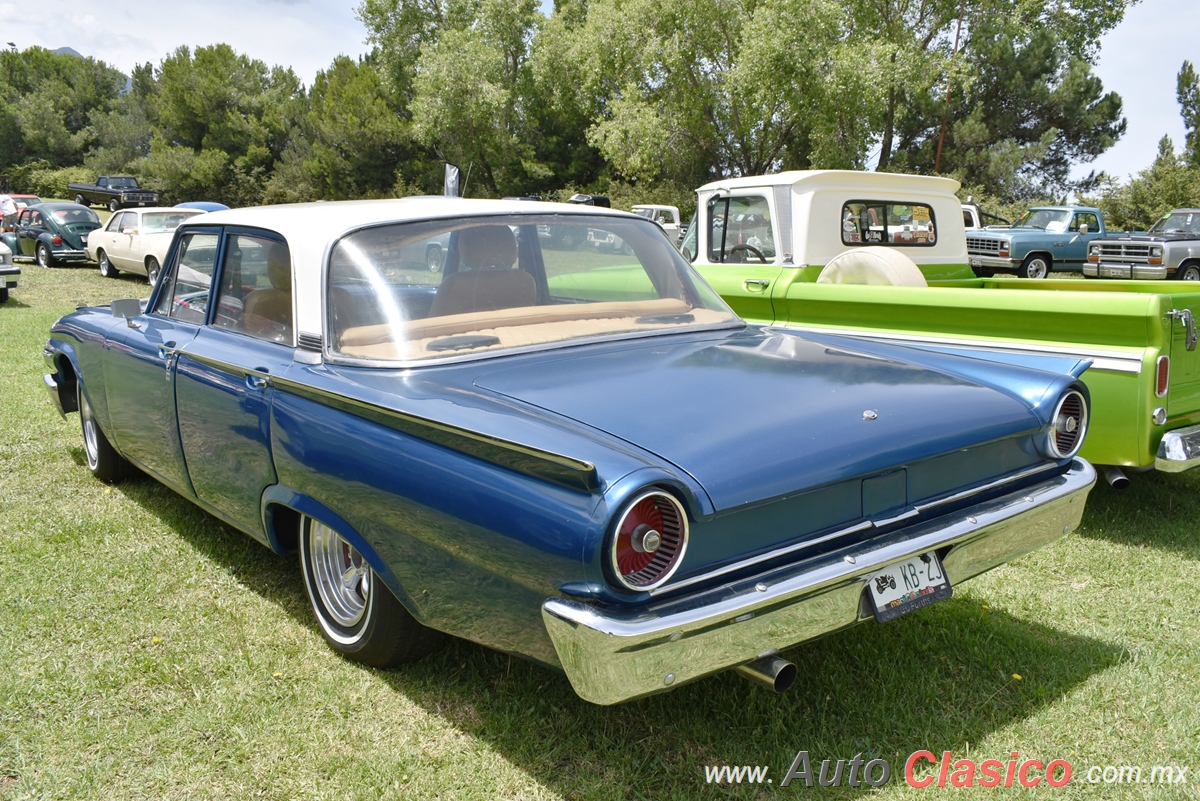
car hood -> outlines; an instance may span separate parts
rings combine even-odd
[[[1200,234],[1192,233],[1174,233],[1170,234],[1134,234],[1116,237],[1116,241],[1129,242],[1166,242],[1179,241],[1200,240]]]
[[[601,430],[648,451],[691,475],[707,492],[716,509],[729,509],[861,475],[866,475],[1040,428],[1028,396],[1052,391],[1053,375],[1028,370],[1041,384],[1031,393],[1001,391],[946,369],[947,364],[981,365],[975,360],[828,337],[809,337],[749,328],[739,336],[705,340],[667,337],[619,350],[578,350],[576,356],[478,372],[473,383],[478,387]],[[982,370],[1003,372],[1017,369],[991,364]]]

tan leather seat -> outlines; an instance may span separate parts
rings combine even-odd
[[[891,248],[879,246],[869,246],[846,251],[830,260],[817,279],[816,283],[824,283],[924,287],[928,285],[922,272],[909,257]]]
[[[511,229],[502,225],[486,225],[462,230],[458,237],[459,270],[445,277],[431,305],[429,316],[433,317],[536,305],[537,293],[533,277],[525,270],[513,269],[518,253],[516,239]]]
[[[255,290],[247,295],[244,302],[243,322],[245,330],[249,333],[278,341],[290,341],[292,332],[292,299],[290,253],[284,244],[272,242],[267,247],[267,275],[272,287]]]

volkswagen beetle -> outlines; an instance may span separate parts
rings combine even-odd
[[[1077,525],[1095,472],[1075,455],[1086,431],[1088,400],[1077,363],[1053,372],[849,339],[747,327],[692,270],[655,223],[633,215],[587,206],[448,198],[409,198],[224,210],[182,222],[149,300],[123,299],[63,316],[45,347],[47,390],[60,413],[79,412],[88,468],[102,481],[117,482],[139,469],[279,553],[295,553],[319,628],[332,647],[352,659],[383,668],[421,657],[443,632],[561,669],[582,698],[604,705],[653,694],[729,668],[781,690],[796,673],[780,650],[864,620],[886,621],[947,597],[961,582],[1061,537]],[[550,248],[558,228],[606,231],[629,245],[627,253]],[[428,270],[423,244],[446,243],[442,271]]]

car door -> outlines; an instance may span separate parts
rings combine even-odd
[[[1065,248],[1065,254],[1064,261],[1069,268],[1075,270],[1081,270],[1087,255],[1088,244],[1101,235],[1098,216],[1093,212],[1076,212],[1073,216],[1068,232],[1071,236]],[[1083,224],[1087,226],[1087,234],[1081,233]]]
[[[184,460],[177,422],[175,392],[177,360],[181,349],[195,337],[208,318],[209,300],[220,242],[220,229],[193,229],[180,237],[167,270],[152,297],[146,314],[129,319],[126,326],[115,329],[108,346],[105,376],[112,433],[120,452],[186,496],[194,496]]]
[[[132,211],[120,212],[120,221],[113,235],[110,259],[118,269],[128,271],[133,266],[140,266],[133,254],[134,240],[140,225],[138,212]]]
[[[115,267],[119,267],[114,258],[117,248],[116,242],[125,213],[119,212],[111,217],[107,224],[101,229],[97,229],[89,234],[88,241],[89,249],[98,260],[101,249],[108,256],[109,260]]]
[[[777,258],[776,233],[768,197],[764,194],[723,195],[709,201],[706,226],[694,226],[697,237],[694,264],[702,275],[738,314],[748,321],[769,323],[773,321],[772,290],[781,273]]]
[[[38,238],[47,231],[45,218],[39,209],[26,209],[20,213],[16,227],[17,239],[21,254],[31,258],[35,255]]]
[[[176,366],[176,401],[181,441],[188,474],[197,497],[229,518],[232,523],[266,541],[260,510],[262,492],[277,481],[273,465],[270,431],[272,378],[282,374],[293,361],[291,265],[287,244],[279,237],[259,231],[232,229],[225,231],[214,312],[192,340],[181,348]]]

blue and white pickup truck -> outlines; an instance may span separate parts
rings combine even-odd
[[[1008,229],[976,231],[967,232],[968,262],[978,277],[990,277],[998,272],[1012,272],[1024,278],[1046,278],[1050,272],[1082,272],[1090,242],[1106,234],[1102,212],[1095,207],[1064,206],[1039,206],[1031,208]]]

